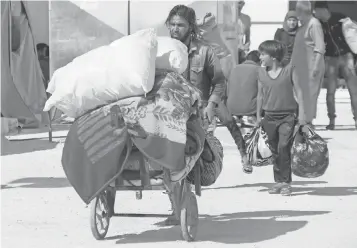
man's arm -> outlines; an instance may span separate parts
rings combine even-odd
[[[247,50],[249,50],[251,35],[251,19],[247,14],[248,22],[247,27],[245,33],[245,45]]]
[[[212,105],[218,105],[221,101],[225,91],[226,87],[226,81],[218,58],[215,54],[211,48],[207,48],[207,51],[205,65],[205,71],[210,79],[212,92],[209,99],[209,104]]]
[[[294,70],[294,68],[292,68],[292,79],[295,92],[296,92],[297,100],[299,108],[299,117],[298,117],[300,124],[306,124],[307,120],[306,119],[306,115],[304,103],[303,92],[301,86],[298,81],[296,73]]]
[[[323,60],[324,59],[325,49],[324,35],[321,23],[318,20],[314,21],[311,27],[310,32],[311,37],[314,42],[315,45],[314,50],[314,65],[313,70],[317,70],[318,69],[322,59]]]

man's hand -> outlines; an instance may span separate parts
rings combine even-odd
[[[208,122],[212,122],[212,121],[214,118],[214,103],[210,102],[209,102],[207,106],[204,110],[203,115],[204,113],[204,118],[206,118],[210,121]]]
[[[304,119],[306,118],[300,117],[299,118],[299,125],[302,126],[307,125],[308,122]]]

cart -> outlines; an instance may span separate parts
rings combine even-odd
[[[194,241],[198,230],[198,208],[196,195],[201,196],[200,174],[200,166],[194,166],[195,184],[195,193],[192,193],[191,186],[185,178],[179,182],[172,184],[172,187],[167,187],[167,178],[165,170],[160,173],[164,175],[161,181],[155,178],[159,172],[155,171],[150,171],[143,155],[138,158],[139,169],[134,177],[138,183],[132,183],[133,179],[132,172],[130,180],[126,179],[129,171],[125,170],[127,164],[128,158],[139,151],[133,144],[130,138],[126,146],[126,157],[124,161],[123,171],[117,173],[102,191],[92,200],[90,210],[90,223],[93,236],[98,240],[104,239],[108,231],[111,218],[123,216],[128,217],[155,217],[155,215],[145,214],[117,214],[114,209],[116,195],[116,191],[136,191],[136,196],[137,200],[142,199],[142,191],[149,190],[158,190],[162,191],[166,190],[174,196],[173,205],[176,218],[180,220],[181,231],[183,239],[187,241]]]

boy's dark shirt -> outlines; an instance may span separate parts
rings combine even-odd
[[[259,83],[261,84],[263,96],[262,109],[267,112],[294,112],[298,109],[298,105],[294,97],[294,88],[292,78],[292,70],[293,68],[290,64],[282,69],[278,77],[274,79],[270,77],[266,69],[267,68],[260,68],[258,76]]]

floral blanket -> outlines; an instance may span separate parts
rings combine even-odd
[[[102,190],[115,174],[123,170],[121,162],[125,153],[125,146],[127,139],[131,138],[137,148],[147,157],[163,167],[168,169],[172,172],[184,171],[188,163],[194,165],[199,156],[185,156],[188,120],[193,114],[198,113],[198,103],[200,99],[200,91],[178,74],[171,72],[157,72],[154,89],[145,96],[127,98],[92,111],[78,118],[71,127],[66,140],[62,156],[62,165],[69,181],[83,200],[88,203]],[[197,151],[203,152],[204,134],[199,122],[195,121],[193,127],[196,133],[203,134],[195,138],[201,147],[197,147]]]

